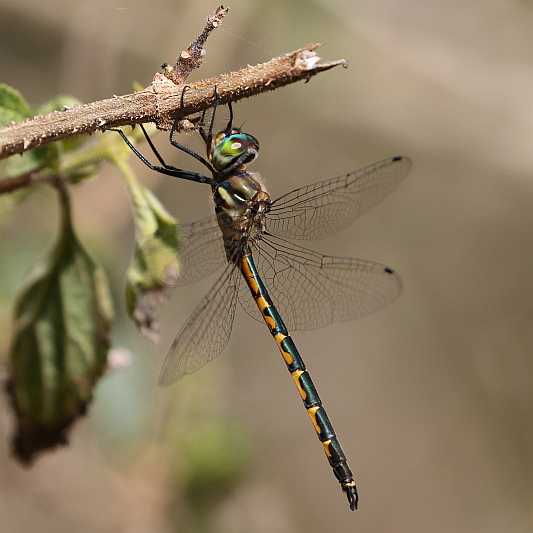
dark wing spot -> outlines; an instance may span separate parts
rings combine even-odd
[[[385,267],[384,270],[385,273],[390,274],[394,274],[394,270],[388,267]]]
[[[393,162],[400,161],[403,159],[403,156],[396,156],[392,158],[392,160]]]

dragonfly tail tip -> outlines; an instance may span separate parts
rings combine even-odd
[[[351,512],[357,510],[358,506],[358,495],[357,491],[355,487],[346,487],[345,490],[348,500]]]

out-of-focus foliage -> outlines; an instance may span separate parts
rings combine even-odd
[[[74,421],[85,412],[96,382],[105,369],[110,341],[109,336],[113,312],[105,273],[93,260],[79,241],[73,229],[69,200],[65,191],[59,189],[62,220],[57,244],[43,263],[37,266],[30,281],[20,294],[15,309],[14,335],[10,352],[10,374],[8,389],[17,417],[17,432],[13,440],[15,453],[20,461],[29,462],[42,450],[66,442],[66,432]]]
[[[22,156],[13,156],[1,165],[2,176],[9,178],[37,171],[42,181],[56,184],[61,198],[62,216],[61,233],[55,248],[46,262],[37,268],[32,280],[19,296],[14,315],[14,337],[11,344],[8,391],[16,414],[18,427],[13,440],[14,451],[19,460],[29,463],[40,451],[66,441],[66,432],[79,415],[84,413],[98,379],[105,370],[110,341],[109,335],[112,321],[111,303],[103,270],[93,262],[76,235],[73,225],[67,184],[76,184],[95,176],[104,161],[112,161],[119,168],[131,193],[136,231],[134,258],[127,274],[126,298],[128,311],[143,334],[154,339],[158,328],[155,318],[155,308],[166,288],[174,283],[178,273],[178,238],[176,222],[149,190],[139,184],[126,161],[131,153],[117,134],[109,134],[94,143],[87,143],[88,136],[79,136],[29,151]],[[17,90],[2,83],[0,87],[0,126],[23,120],[34,115],[51,113],[79,105],[79,100],[69,96],[58,96],[33,110]],[[8,213],[17,203],[27,198],[33,186],[0,197],[0,213]],[[140,140],[134,133],[133,141]]]
[[[25,152],[22,156],[11,157],[7,161],[3,162],[0,168],[1,175],[11,177],[26,173],[46,166],[55,167],[57,160],[59,147],[56,143]],[[13,123],[20,122],[38,113],[34,113],[20,92],[6,84],[0,83],[0,127]],[[49,105],[51,111],[54,105]]]
[[[20,92],[6,84],[0,82],[0,126],[5,126],[11,123],[19,122],[31,116],[31,111],[28,104]]]
[[[239,483],[249,466],[251,452],[249,447],[249,443],[243,428],[231,420],[221,417],[206,422],[185,435],[180,447],[182,458],[183,470],[180,475],[184,488],[184,495],[190,505],[202,512],[208,512],[210,508],[227,497],[232,489]]]
[[[164,298],[165,291],[175,283],[179,272],[178,251],[178,234],[176,221],[168,212],[150,190],[139,184],[133,175],[129,175],[127,181],[132,200],[136,235],[134,255],[127,272],[126,295],[126,301],[128,313],[145,336],[153,340],[158,340],[159,326],[155,314],[155,308]]]

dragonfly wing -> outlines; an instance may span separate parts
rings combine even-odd
[[[282,318],[289,330],[307,330],[319,328],[332,323],[360,318],[381,308],[396,299],[401,291],[401,282],[399,276],[390,268],[378,263],[359,259],[329,256],[310,250],[275,236],[265,235],[253,245],[253,255],[260,274]],[[260,320],[255,304],[248,294],[242,289],[238,298],[245,311],[255,319]]]
[[[238,268],[233,263],[228,263],[226,268],[208,293],[203,299],[176,336],[169,350],[162,368],[159,381],[163,385],[168,385],[185,375],[194,372],[222,353],[230,338],[241,276]]]
[[[309,240],[322,238],[335,232],[348,225],[369,209],[380,202],[399,185],[408,173],[412,165],[408,157],[396,156],[372,164],[344,175],[320,181],[294,190],[278,198],[272,202],[270,211],[265,215],[265,227],[269,233],[289,238]]]
[[[177,281],[176,286],[181,286],[195,282],[215,272],[227,263],[224,248],[222,236],[216,217],[212,216],[192,223],[182,225],[180,231],[181,242],[180,253],[181,268],[180,269],[180,276]]]

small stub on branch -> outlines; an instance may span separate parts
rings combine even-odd
[[[222,22],[229,9],[221,5],[215,11],[207,20],[202,33],[191,43],[187,49],[182,51],[179,56],[174,67],[164,68],[164,75],[176,85],[182,84],[187,78],[192,70],[199,68],[206,54],[205,43],[210,33],[219,26]]]

